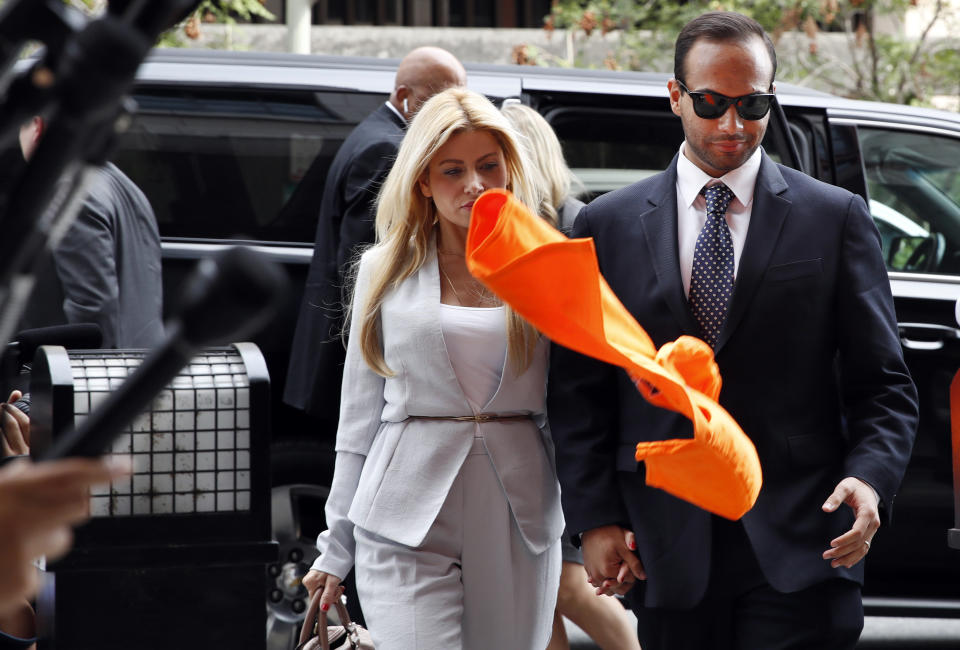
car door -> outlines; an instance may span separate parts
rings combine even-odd
[[[960,577],[960,557],[947,546],[947,530],[954,525],[954,497],[951,456],[949,386],[960,365],[960,342],[956,306],[960,293],[960,121],[932,123],[919,114],[912,120],[909,112],[885,119],[875,114],[861,115],[852,110],[830,111],[829,134],[840,182],[865,196],[881,237],[884,258],[889,271],[904,354],[920,396],[920,422],[913,454],[894,508],[894,527],[879,530],[871,551],[864,594],[891,597],[955,598]]]

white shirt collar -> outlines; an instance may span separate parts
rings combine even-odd
[[[406,124],[406,120],[403,116],[391,102],[388,99],[384,104],[397,115],[404,124]]]
[[[716,180],[723,182],[734,194],[737,200],[745,207],[751,205],[761,160],[761,147],[759,147],[747,161],[738,168],[728,172],[718,179],[710,176],[688,159],[685,154],[685,142],[681,144],[677,167],[677,185],[684,204],[679,207],[686,210],[693,204],[702,188],[709,182]]]

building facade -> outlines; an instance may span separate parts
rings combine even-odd
[[[550,12],[550,0],[316,0],[312,12],[312,24],[317,25],[413,26],[418,27],[459,27],[538,28],[543,26],[543,18]],[[286,21],[284,0],[266,0],[265,5],[282,23]]]

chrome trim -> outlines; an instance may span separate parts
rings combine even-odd
[[[953,327],[932,323],[904,322],[906,323],[898,323],[899,340],[904,348],[915,351],[936,351],[944,348],[948,339],[960,339],[960,331]],[[910,334],[935,337],[930,339],[919,339],[910,338]]]
[[[960,300],[960,278],[952,276],[944,276],[893,272],[889,274],[892,292],[895,298],[911,298],[953,301]]]
[[[298,246],[284,245],[247,244],[240,242],[227,241],[216,243],[174,242],[168,241],[162,241],[163,258],[168,259],[201,259],[238,245],[246,246],[264,255],[272,261],[283,263],[309,264],[313,254],[313,247],[309,245]]]
[[[912,616],[939,618],[947,618],[960,617],[960,600],[876,597],[863,597],[863,604],[866,615],[892,615],[896,612],[908,613]]]
[[[942,333],[948,335],[952,338],[960,338],[960,330],[954,327],[932,323],[908,322],[898,323],[898,328],[903,329],[926,330],[928,331]]]
[[[840,117],[829,115],[829,121],[831,125],[839,125],[868,126],[872,128],[891,128],[905,131],[922,132],[926,133],[946,136],[954,138],[960,138],[960,123],[955,130],[941,127],[926,126],[915,122],[897,122],[885,121],[890,118],[876,119],[866,116],[848,117]]]

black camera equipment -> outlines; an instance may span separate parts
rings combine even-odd
[[[49,126],[31,159],[9,192],[5,208],[0,216],[0,290],[0,345],[9,341],[33,287],[35,266],[45,248],[52,248],[73,219],[83,197],[87,165],[103,164],[131,107],[123,102],[140,64],[159,35],[185,13],[198,5],[200,0],[133,0],[111,3],[105,15],[90,21],[60,0],[10,0],[0,10],[0,73],[6,78],[27,42],[40,41],[45,47],[43,54],[5,84],[0,103],[0,149],[15,140],[21,125],[34,115],[44,115]]]
[[[142,513],[135,507],[117,522],[99,517],[78,532],[74,551],[50,568],[38,600],[39,648],[80,648],[207,648],[215,641],[231,647],[263,647],[265,615],[262,600],[264,565],[276,558],[276,543],[269,541],[269,508],[253,502],[268,499],[266,476],[268,420],[260,408],[255,416],[260,429],[254,437],[253,408],[234,417],[250,417],[249,430],[233,432],[231,451],[222,453],[218,437],[214,452],[195,452],[195,461],[215,453],[214,472],[196,472],[217,477],[213,491],[199,486],[182,494],[174,489],[176,505]],[[5,349],[33,288],[35,265],[70,225],[85,194],[87,168],[103,164],[133,110],[127,96],[138,67],[159,35],[200,4],[200,0],[113,0],[104,15],[90,20],[60,0],[8,0],[0,9],[0,150],[12,144],[22,124],[35,115],[43,116],[48,127],[29,161],[8,188],[0,214],[0,348]],[[280,269],[250,249],[235,249],[201,263],[187,287],[183,314],[167,323],[167,341],[145,357],[129,378],[76,421],[76,428],[66,434],[51,427],[45,445],[33,440],[41,459],[102,454],[160,390],[188,363],[198,347],[248,335],[263,325],[283,299],[285,279]],[[146,475],[134,473],[127,500],[165,502],[155,487],[144,493],[137,481],[146,477],[160,485],[175,474],[151,466]],[[42,53],[12,73],[17,57],[30,40],[43,43]],[[35,424],[44,410],[39,383],[33,387]],[[113,602],[110,608],[92,614],[89,602]],[[180,510],[180,499],[192,501],[190,515]],[[270,401],[258,389],[256,403],[262,406]],[[220,464],[220,454],[230,454],[230,468]],[[252,359],[250,344],[236,344]],[[211,435],[195,426],[194,437]],[[244,399],[253,400],[252,384]],[[216,495],[211,515],[208,500]],[[268,378],[258,386],[268,391]],[[134,434],[150,440],[154,434]]]
[[[248,248],[236,247],[201,262],[187,282],[178,316],[166,322],[167,337],[116,390],[73,431],[60,435],[43,458],[48,459],[70,456],[96,456],[104,453],[116,435],[140,413],[157,393],[172,380],[202,346],[220,344],[243,339],[259,330],[273,315],[284,298],[286,280],[283,272],[279,267]]]
[[[0,400],[4,399],[12,390],[17,389],[25,393],[29,390],[30,368],[36,350],[42,345],[56,345],[71,349],[95,349],[100,347],[102,342],[102,334],[98,325],[91,323],[60,325],[23,330],[17,333],[14,340],[8,343],[4,349],[0,350]],[[15,403],[24,413],[29,411],[29,399],[25,409]]]

